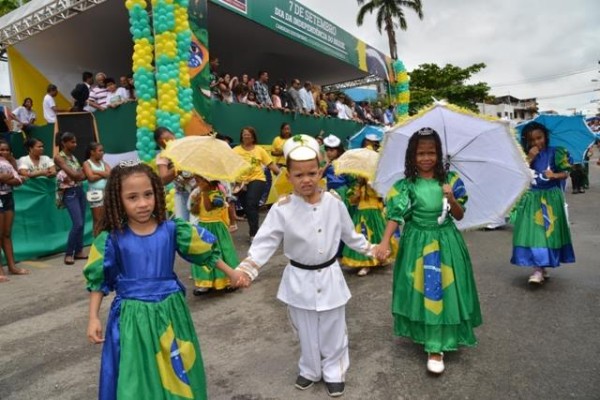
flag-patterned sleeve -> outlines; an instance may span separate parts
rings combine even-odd
[[[91,247],[88,260],[83,270],[83,273],[86,280],[86,287],[89,292],[103,292],[105,295],[114,290],[117,265],[116,264],[116,256],[114,246],[108,232],[105,231],[96,237]]]
[[[555,159],[554,159],[557,171],[554,172],[570,172],[572,168],[569,152],[563,147],[556,147],[555,150]]]
[[[468,201],[468,197],[464,183],[457,173],[453,171],[448,172],[447,180],[452,189],[453,194],[455,198],[464,210],[466,209],[466,202]]]
[[[199,226],[195,226],[177,218],[173,220],[176,226],[176,235],[177,251],[183,258],[192,263],[199,265],[205,265],[214,266],[221,257],[219,250],[213,245],[217,242],[215,236],[207,230]]]
[[[410,182],[406,179],[402,179],[394,184],[387,194],[386,201],[386,218],[401,224],[403,224],[410,213],[412,208],[412,203],[410,197]]]

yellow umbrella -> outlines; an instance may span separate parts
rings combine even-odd
[[[235,181],[238,176],[251,166],[240,156],[234,152],[226,142],[218,139],[214,136],[188,136],[183,138],[171,141],[167,145],[166,149],[160,155],[171,160],[177,169],[199,175],[207,179],[212,180]]]
[[[368,179],[369,181],[373,181],[375,174],[379,157],[379,153],[367,148],[346,150],[339,158],[333,161],[334,170],[337,175],[346,174],[356,175]]]

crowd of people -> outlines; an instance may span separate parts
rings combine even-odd
[[[256,107],[262,107],[287,112],[291,112],[320,117],[329,117],[369,124],[392,126],[395,120],[393,104],[383,109],[381,102],[377,101],[372,104],[366,101],[356,102],[342,92],[335,92],[323,93],[321,88],[309,81],[302,82],[297,78],[292,78],[289,85],[285,80],[279,80],[274,84],[269,84],[269,72],[264,70],[259,71],[255,79],[245,72],[238,77],[226,72],[219,73],[219,59],[214,58],[210,60],[211,79],[210,88],[213,99],[229,103],[238,103]]]

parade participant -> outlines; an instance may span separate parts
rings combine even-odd
[[[191,217],[190,223],[206,229],[216,237],[217,241],[215,245],[218,249],[224,262],[231,266],[237,266],[239,261],[228,226],[229,218],[225,196],[219,188],[218,181],[209,181],[200,176],[195,176],[196,187],[190,195],[188,206]],[[198,296],[207,293],[212,289],[221,290],[230,288],[230,282],[225,273],[209,264],[201,265],[192,264],[192,275],[195,287],[193,294]]]
[[[254,280],[262,267],[271,257],[283,241],[284,254],[291,261],[285,268],[279,288],[277,298],[288,305],[288,311],[294,328],[299,336],[301,352],[296,388],[305,390],[323,378],[330,396],[341,396],[345,391],[345,374],[349,366],[348,347],[345,318],[345,305],[351,296],[336,258],[336,253],[340,240],[362,254],[369,254],[373,247],[363,236],[355,232],[349,215],[343,203],[331,193],[321,191],[318,185],[320,179],[318,153],[319,146],[315,139],[306,135],[298,135],[289,139],[284,146],[289,179],[294,189],[293,194],[283,197],[273,205],[250,247],[247,258],[243,260],[238,268]]]
[[[187,207],[188,199],[194,183],[192,175],[185,171],[177,171],[171,161],[158,153],[156,157],[156,163],[159,177],[165,186],[173,182],[175,189],[175,197],[174,212],[175,216],[189,222],[190,216]],[[175,135],[166,127],[158,127],[154,132],[154,140],[161,150],[165,149],[168,142],[175,139]]]
[[[444,171],[441,143],[438,133],[430,128],[424,128],[411,135],[405,157],[405,178],[395,183],[389,192],[386,203],[388,223],[381,244],[376,253],[381,260],[389,256],[390,239],[399,224],[405,224],[394,269],[392,304],[395,335],[407,337],[422,345],[428,354],[427,370],[440,375],[444,370],[443,352],[457,350],[459,346],[474,346],[477,342],[473,329],[481,324],[480,307],[469,254],[465,243],[454,222],[463,218],[467,194],[463,183],[456,173]]]
[[[375,134],[370,134],[366,135],[362,143],[361,147],[366,148],[368,148],[375,151],[378,151],[380,146],[380,141],[379,137]]]
[[[533,267],[533,273],[527,281],[532,284],[542,284],[548,277],[547,268],[556,268],[562,263],[575,263],[575,256],[571,240],[570,231],[564,207],[564,198],[560,183],[567,178],[571,167],[568,160],[568,152],[563,148],[549,146],[549,132],[545,126],[536,122],[531,122],[524,127],[522,132],[523,146],[527,153],[527,157],[531,169],[535,170],[535,179],[530,189],[521,199],[516,208],[514,220],[513,249],[511,263],[518,266]]]
[[[327,161],[323,175],[325,176],[327,183],[327,190],[336,190],[343,189],[347,190],[348,182],[348,177],[345,175],[336,175],[332,163],[344,153],[344,149],[341,140],[337,137],[333,135],[329,135],[323,139]]]
[[[212,249],[216,238],[209,232],[178,219],[166,220],[164,189],[161,180],[147,165],[134,162],[122,162],[112,170],[105,191],[104,201],[106,213],[102,233],[94,240],[90,258],[83,271],[90,294],[89,319],[87,335],[91,343],[103,343],[99,390],[99,400],[177,398],[207,399],[207,394],[202,359],[194,325],[184,298],[184,287],[174,272],[175,254],[179,253],[189,261],[201,264],[210,263],[227,273],[233,283],[242,285],[247,279],[244,274],[234,271],[219,259],[219,252]],[[103,337],[99,312],[103,297],[113,290],[117,291],[106,325],[106,338]]]
[[[359,177],[347,192],[349,202],[354,208],[352,215],[352,220],[357,233],[361,233],[372,243],[377,243],[381,242],[386,223],[383,213],[384,206],[382,200],[374,189],[370,186],[365,178]],[[366,276],[372,267],[388,264],[390,260],[388,259],[381,261],[374,257],[366,256],[355,251],[348,247],[344,247],[342,254],[342,258],[341,263],[346,266],[358,270],[357,276]]]

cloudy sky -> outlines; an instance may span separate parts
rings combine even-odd
[[[529,1],[509,0],[423,0],[424,21],[419,21],[413,12],[408,12],[408,31],[398,33],[399,55],[409,71],[423,63],[452,64],[463,67],[483,61],[488,67],[474,77],[476,81],[484,81],[491,85],[493,95],[511,95],[521,98],[537,97],[542,110],[552,109],[569,114],[573,108],[590,112],[600,105],[590,101],[600,99],[600,82],[592,82],[592,78],[600,81],[600,0],[533,0]],[[389,53],[386,36],[378,34],[373,16],[367,18],[363,27],[357,28],[355,22],[358,7],[355,0],[298,0],[302,3],[373,46]],[[0,95],[9,92],[4,63],[0,64]]]
[[[537,97],[542,110],[552,109],[565,113],[573,113],[569,108],[575,108],[579,111],[600,107],[600,103],[589,103],[600,98],[600,82],[591,82],[600,77],[600,0],[533,0],[529,1],[509,0],[422,0],[424,17],[421,22],[412,11],[407,10],[408,30],[397,33],[399,58],[404,62],[409,71],[423,63],[452,64],[463,67],[482,62],[488,67],[475,76],[475,80],[487,82],[492,88],[492,94],[497,95],[509,94],[519,98]],[[298,0],[303,4],[375,47],[389,54],[386,34],[380,35],[375,26],[375,19],[372,15],[360,29],[356,27],[355,20],[359,8],[355,0]]]

